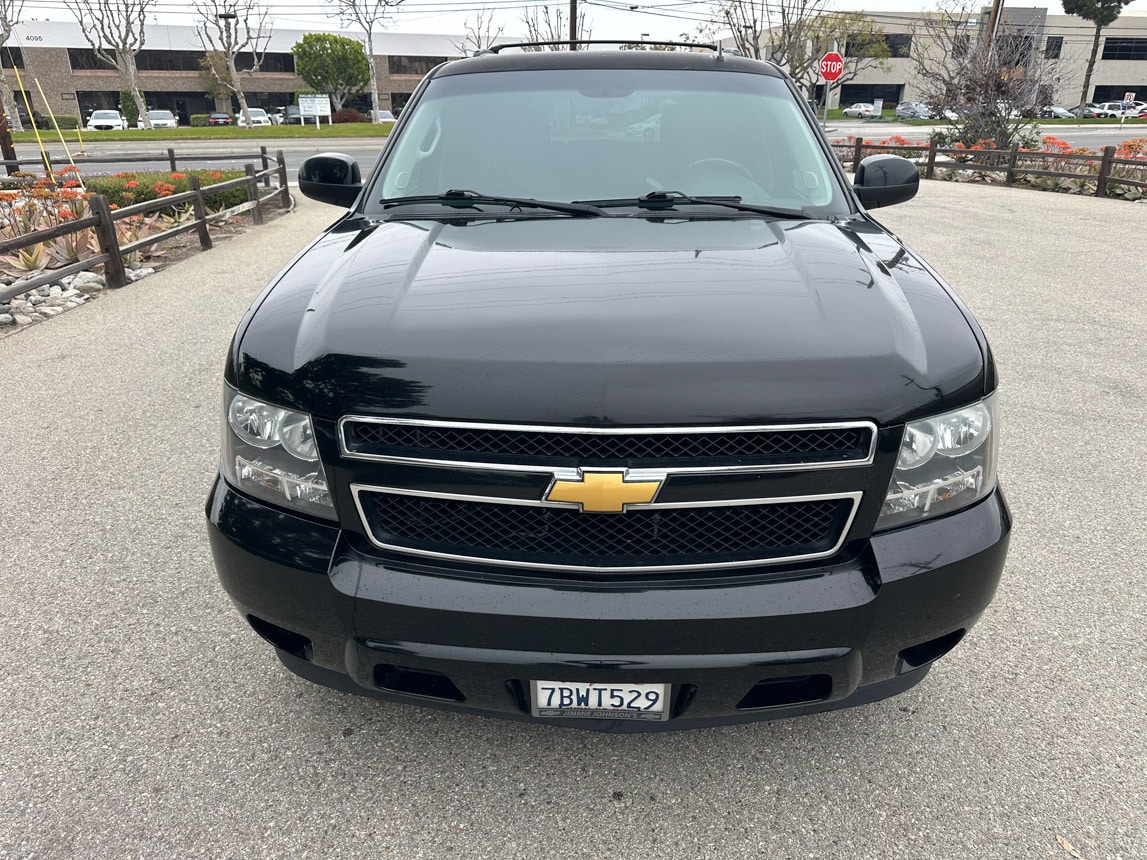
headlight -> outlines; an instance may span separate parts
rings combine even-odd
[[[335,512],[322,465],[319,460],[313,425],[309,415],[278,407],[237,392],[225,385],[222,467],[226,479],[238,489],[269,502],[320,517],[335,519]]]
[[[884,530],[955,511],[968,506],[988,495],[996,484],[995,468],[998,446],[998,422],[996,398],[995,394],[961,409],[930,418],[911,422],[906,425],[899,455],[885,501],[876,525],[876,530]]]

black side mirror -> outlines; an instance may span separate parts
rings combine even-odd
[[[362,189],[362,184],[359,166],[354,158],[340,153],[323,153],[306,158],[298,170],[299,191],[309,198],[341,207],[349,207],[354,203]]]
[[[865,157],[855,169],[854,187],[862,204],[867,208],[873,208],[892,205],[910,200],[916,195],[919,185],[919,171],[915,164],[899,156],[882,154]]]

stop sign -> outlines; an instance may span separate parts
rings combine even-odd
[[[836,81],[842,74],[844,69],[844,59],[838,52],[830,51],[825,54],[820,61],[819,70],[821,77],[828,82]]]

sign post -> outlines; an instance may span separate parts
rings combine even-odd
[[[332,123],[331,117],[332,113],[329,96],[324,94],[299,94],[299,102],[300,114],[305,124],[305,117],[314,116],[317,128],[321,126],[321,117],[328,116],[328,124]]]
[[[821,59],[819,65],[819,73],[826,82],[824,92],[824,122],[827,123],[828,102],[832,84],[842,75],[844,68],[844,58],[836,51],[828,51]]]

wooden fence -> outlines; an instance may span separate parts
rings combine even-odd
[[[1007,150],[975,150],[964,148],[940,148],[936,143],[899,145],[871,143],[858,139],[846,144],[834,144],[834,149],[843,162],[851,164],[853,171],[868,151],[901,155],[923,161],[923,177],[932,180],[938,167],[937,160],[942,157],[951,161],[939,163],[939,168],[1004,174],[1006,186],[1012,186],[1018,176],[1043,176],[1096,181],[1095,197],[1107,197],[1112,183],[1147,190],[1147,182],[1113,174],[1115,167],[1126,167],[1143,170],[1147,180],[1147,161],[1115,158],[1115,146],[1108,146],[1099,154],[1079,154],[1021,150],[1018,144]],[[1083,171],[1069,171],[1062,168],[1074,164],[1082,165]]]
[[[263,207],[276,198],[281,209],[291,206],[284,155],[281,150],[276,152],[274,164],[267,158],[261,171],[250,163],[245,165],[246,176],[202,187],[197,176],[188,175],[190,190],[111,211],[105,195],[93,194],[87,199],[92,215],[0,242],[0,256],[90,228],[94,231],[100,251],[97,255],[43,273],[9,286],[0,286],[0,302],[102,264],[105,268],[105,279],[108,287],[121,287],[127,284],[124,256],[193,230],[197,232],[201,249],[206,250],[213,246],[207,227],[211,222],[250,210],[255,224],[263,224]],[[194,219],[120,247],[115,223],[124,219],[190,203]],[[207,214],[205,196],[238,188],[246,188],[247,201],[220,212]],[[271,177],[277,177],[277,187],[271,185]]]

